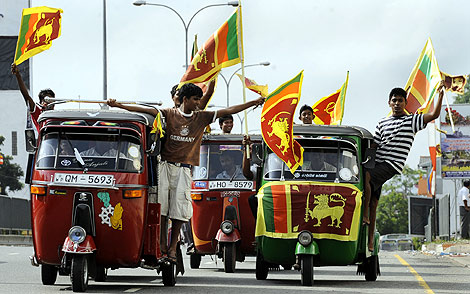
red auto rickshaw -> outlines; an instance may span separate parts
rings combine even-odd
[[[31,207],[34,254],[31,258],[32,264],[41,267],[41,277],[44,285],[54,285],[58,273],[62,275],[70,275],[73,292],[82,292],[86,290],[89,276],[96,281],[105,281],[108,269],[141,267],[161,271],[164,285],[173,286],[176,282],[176,266],[163,258],[160,249],[160,207],[157,201],[157,171],[158,140],[152,139],[150,133],[154,118],[146,114],[119,111],[101,110],[53,110],[44,112],[39,118],[40,130],[37,143],[33,132],[27,130],[27,150],[31,152],[28,176],[31,187]]]
[[[193,168],[192,196],[193,204],[193,216],[191,220],[192,233],[194,244],[194,250],[190,254],[190,262],[191,268],[199,268],[202,256],[215,254],[223,259],[225,272],[235,272],[236,261],[244,261],[246,255],[256,255],[254,242],[255,218],[248,199],[256,194],[257,184],[257,163],[261,163],[261,158],[256,151],[261,150],[261,135],[250,136],[253,143],[252,165],[251,169],[255,177],[249,180],[243,175],[242,168],[243,154],[242,145],[243,135],[205,135],[201,147],[200,165]]]

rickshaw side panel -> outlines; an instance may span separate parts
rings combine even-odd
[[[254,244],[255,238],[255,233],[256,221],[251,210],[248,200],[248,198],[257,192],[251,191],[247,192],[243,191],[240,194],[239,202],[240,224],[241,243],[240,246],[243,253],[250,255],[255,255],[256,251],[256,248]]]
[[[191,220],[191,224],[195,248],[197,253],[204,254],[214,254],[216,249],[215,237],[223,219],[223,200],[220,195],[220,191],[196,191],[203,194],[202,200],[193,201],[193,215]]]
[[[73,200],[72,193],[68,192],[66,195],[60,195],[32,196],[31,200],[32,218],[32,226],[33,242],[37,259],[41,263],[59,265],[61,260],[62,254],[61,249],[72,223],[71,214]],[[50,232],[54,232],[52,235]]]

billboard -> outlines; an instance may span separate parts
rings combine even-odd
[[[442,154],[441,163],[442,178],[466,178],[470,177],[470,104],[452,104],[449,107],[454,125],[454,130],[452,130],[449,113],[446,106],[443,106],[441,112],[440,132],[441,150]]]

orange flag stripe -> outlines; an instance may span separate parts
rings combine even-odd
[[[275,233],[288,233],[287,222],[287,211],[286,194],[285,190],[286,186],[282,186],[272,186],[271,188],[273,196],[274,220]]]

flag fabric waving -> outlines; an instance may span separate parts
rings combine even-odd
[[[456,76],[452,76],[446,73],[441,71],[441,77],[444,82],[444,84],[446,91],[449,91],[462,95],[464,94],[464,88],[467,81],[467,76],[463,75]]]
[[[21,22],[14,61],[16,65],[21,64],[22,62],[35,55],[50,48],[52,40],[53,40],[59,37],[61,32],[61,14],[63,11],[59,9],[42,6],[43,7],[36,7],[23,9]]]
[[[192,61],[194,57],[197,53],[198,51],[197,38],[197,34],[195,34],[195,38],[193,44],[191,55],[191,61]]]
[[[415,65],[407,82],[405,88],[408,94],[407,99],[407,104],[405,110],[409,113],[426,113],[433,109],[433,99],[440,82],[442,80],[432,44],[431,39],[429,38]]]
[[[263,107],[261,118],[261,128],[263,139],[271,150],[282,160],[283,160],[293,174],[297,168],[303,164],[303,148],[298,142],[293,139],[293,118],[300,96],[303,77],[303,70],[297,76],[283,84],[273,92],[269,94]]]
[[[186,83],[198,83],[205,82],[213,78],[215,74],[219,72],[222,68],[231,66],[240,63],[240,56],[241,48],[239,48],[239,42],[241,27],[240,15],[238,7],[234,14],[211,36],[199,50],[192,60],[180,82],[180,86]]]
[[[322,98],[312,106],[315,115],[314,122],[320,125],[341,125],[344,111],[344,105],[349,76],[349,72],[348,71],[346,80],[342,87],[334,93],[328,96]]]
[[[253,80],[245,77],[244,86],[254,92],[262,96],[263,97],[267,97],[269,93],[268,92],[268,86],[266,85],[259,85]],[[242,82],[243,84],[243,79],[242,75],[238,74],[236,74],[240,79]]]

